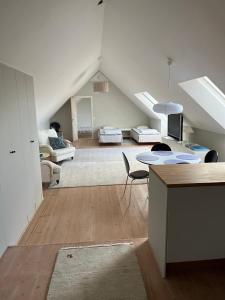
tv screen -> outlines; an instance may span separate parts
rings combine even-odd
[[[170,114],[172,115],[168,115],[168,136],[172,137],[177,140],[180,141],[182,141],[183,129],[183,114]]]

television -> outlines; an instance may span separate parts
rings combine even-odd
[[[182,141],[183,135],[183,114],[179,113],[181,114],[172,114],[168,115],[168,136],[169,136],[179,141]]]

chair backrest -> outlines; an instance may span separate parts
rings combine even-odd
[[[129,162],[124,152],[122,152],[123,158],[125,164],[127,175],[129,175],[130,171],[130,167]]]
[[[216,150],[210,150],[210,151],[206,153],[208,154],[206,154],[204,162],[206,163],[217,162],[218,160],[218,154]]]
[[[154,145],[153,146],[151,149],[151,151],[171,151],[171,150],[170,146],[164,143],[158,143]]]
[[[49,144],[49,137],[57,137],[57,134],[55,130],[53,129],[42,129],[44,130],[39,130],[38,132],[38,136],[39,144]]]

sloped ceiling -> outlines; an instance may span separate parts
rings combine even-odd
[[[44,126],[45,122],[54,114],[63,103],[86,83],[99,68],[101,52],[101,47],[103,24],[104,8],[96,6],[96,0],[0,0],[0,61],[34,76],[35,86],[35,92],[39,125]]]
[[[178,86],[178,83],[206,75],[225,92],[225,20],[224,16],[225,6],[225,0],[170,0],[140,0],[136,1],[130,0],[109,0],[105,9],[104,34],[101,70],[126,94],[135,102],[134,93],[147,90],[155,98],[161,102],[172,100],[182,103],[184,107],[184,113],[194,126],[204,129],[224,133],[220,125]],[[170,89],[168,89],[168,73],[167,56],[175,60],[171,67],[171,80]]]
[[[150,116],[154,118],[133,95],[139,91],[147,91],[159,101],[174,100],[184,104],[184,113],[193,125],[200,128],[223,133],[222,127],[179,87],[178,83],[206,75],[225,93],[225,20],[224,16],[225,0],[121,0],[104,0],[105,5],[97,6],[97,0],[0,0],[0,61],[34,76],[39,126],[44,126],[48,120],[66,100],[70,96],[76,93],[94,74],[99,69],[111,80],[133,101]],[[173,58],[174,62],[171,69],[171,84],[168,90],[168,74],[167,57]]]

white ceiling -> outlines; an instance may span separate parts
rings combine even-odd
[[[221,90],[225,91],[225,20],[224,16],[225,6],[225,0],[170,0],[141,0],[137,1],[127,0],[113,0],[106,5],[104,27],[102,71],[126,94],[134,101],[138,101],[133,97],[134,93],[147,90],[155,98],[160,101],[174,100],[184,104],[184,115],[197,127],[214,131],[224,132],[221,126],[211,117],[191,98],[179,87],[177,83],[206,75],[219,86]],[[173,58],[174,62],[171,68],[171,81],[170,87],[168,91],[168,72],[167,57]]]
[[[38,119],[40,125],[50,118],[67,99],[83,86],[93,75],[99,68],[99,58],[101,55],[101,46],[103,23],[104,7],[97,7],[95,0],[0,0],[0,61],[34,76]]]
[[[221,126],[203,109],[179,87],[178,83],[206,75],[225,93],[225,20],[224,16],[225,4],[224,0],[123,0],[105,0],[105,5],[97,6],[97,0],[0,0],[0,61],[30,74],[34,75],[39,125],[44,124],[66,100],[70,96],[77,92],[94,74],[99,69],[111,80],[133,101],[148,114],[152,116],[133,95],[138,92],[147,91],[159,101],[173,100],[184,104],[184,113],[194,126],[212,131],[223,132]],[[168,74],[167,57],[172,57],[174,61],[171,70],[172,75],[170,89],[168,89]]]

